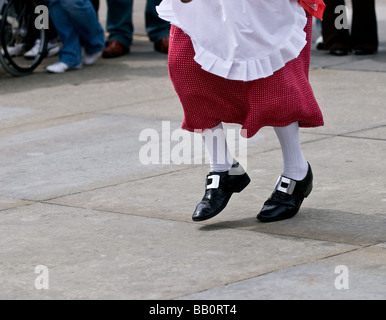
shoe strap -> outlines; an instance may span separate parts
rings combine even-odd
[[[220,184],[220,179],[221,179],[220,175],[214,174],[207,176],[206,187],[207,191],[209,189],[215,189],[219,188]],[[209,185],[209,182],[211,179],[211,183]]]
[[[280,176],[276,184],[275,189],[284,193],[291,195],[293,194],[297,183],[297,181],[291,179],[283,176]]]

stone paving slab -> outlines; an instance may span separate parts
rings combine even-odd
[[[0,146],[3,156],[0,160],[3,174],[0,178],[0,194],[11,197],[34,200],[42,200],[73,192],[78,192],[86,186],[98,182],[112,181],[116,183],[122,179],[135,176],[139,172],[148,172],[154,169],[149,166],[143,166],[139,160],[139,139],[140,133],[144,128],[157,126],[159,122],[142,120],[120,116],[100,116],[100,117],[64,124],[0,138]]]
[[[364,71],[381,72],[386,72],[386,67],[384,63],[386,56],[386,43],[380,43],[380,51],[378,54],[369,56],[357,56],[351,53],[349,55],[341,57],[339,56],[333,56],[328,53],[328,51],[323,51],[313,50],[312,55],[312,67],[314,68],[338,70]],[[383,30],[386,26],[386,24],[382,24],[382,28],[380,25],[380,30]]]
[[[0,210],[5,210],[7,209],[19,207],[31,204],[34,202],[22,200],[16,198],[12,198],[0,196]]]
[[[7,119],[1,122],[1,129],[54,119],[87,113],[97,112],[102,113],[111,109],[124,107],[142,110],[144,105],[151,103],[154,107],[154,101],[175,97],[171,84],[167,78],[166,57],[160,54],[152,53],[149,58],[138,54],[138,61],[130,62],[133,55],[117,61],[102,60],[96,65],[77,72],[69,72],[60,76],[47,74],[43,71],[38,71],[33,75],[34,81],[29,78],[11,78],[4,82],[0,88],[1,96],[1,107],[6,108],[16,108],[13,114],[4,108],[4,113],[8,114]],[[146,68],[150,70],[147,75]],[[135,65],[132,69],[128,66]],[[150,118],[153,113],[149,113]],[[56,107],[59,103],[60,107]]]
[[[347,136],[352,137],[365,138],[372,139],[376,139],[384,141],[386,140],[386,126],[380,126],[380,127],[361,131],[349,134],[347,134]]]
[[[37,204],[31,206],[2,211],[0,218],[0,226],[1,234],[7,233],[0,256],[1,283],[0,298],[5,299],[171,299],[206,290],[276,271],[308,263],[354,250],[356,246],[343,244],[230,229],[222,229],[206,231],[193,224],[162,219],[158,219],[45,204]],[[35,281],[38,276],[35,272],[35,267],[41,265],[48,268],[49,290],[36,290]]]
[[[386,196],[383,176],[378,174],[381,169],[377,159],[386,152],[384,141],[341,137],[337,137],[304,144],[303,148],[313,166],[315,179],[314,192],[305,201],[301,212],[292,220],[268,225],[257,223],[255,217],[272,191],[281,166],[280,150],[267,150],[248,158],[248,171],[252,179],[251,185],[240,194],[235,194],[224,212],[207,223],[215,228],[238,228],[262,232],[282,234],[361,245],[369,245],[386,240],[386,221],[385,202]],[[53,199],[50,203],[147,216],[189,222],[195,206],[203,195],[204,178],[207,173],[207,166],[181,166],[180,170],[167,174],[153,176],[113,186]],[[363,162],[356,160],[364,153],[372,154],[363,168]],[[165,189],[169,192],[159,193]],[[347,152],[338,152],[343,149]]]
[[[386,91],[378,84],[386,82],[386,73],[380,72],[357,72],[349,70],[313,70],[310,74],[311,83],[314,89],[316,97],[323,113],[326,126],[312,129],[312,132],[334,134],[341,134],[359,131],[365,129],[370,129],[382,125],[386,125],[386,108],[380,107],[380,101],[386,100]],[[353,94],[353,92],[364,93],[366,94]]]
[[[386,254],[384,244],[361,249],[309,263],[282,270],[202,292],[182,297],[183,300],[209,300],[213,299],[226,300],[340,300],[384,300],[385,296],[386,279],[384,275],[386,271]]]

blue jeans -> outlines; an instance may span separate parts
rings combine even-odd
[[[113,40],[117,40],[122,43],[125,47],[129,48],[132,42],[134,29],[132,21],[133,0],[107,0],[108,11],[107,18],[107,24],[106,28],[109,33],[109,41]],[[156,11],[156,6],[160,4],[161,0],[147,0],[145,13],[146,29],[147,34],[152,42],[156,42],[165,36],[168,36],[170,31],[170,23],[158,17],[158,13]]]
[[[87,54],[93,54],[103,50],[104,46],[104,31],[98,20],[97,14],[90,0],[45,0],[48,2],[50,17],[63,44],[61,51],[59,53],[59,61],[63,62],[72,67],[79,66],[82,62],[82,45]]]

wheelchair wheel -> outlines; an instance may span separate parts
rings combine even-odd
[[[2,50],[1,42],[1,38],[0,40],[0,62],[6,71],[13,75],[17,76],[22,75],[22,74],[14,69],[6,58],[5,57],[3,48]],[[0,12],[0,26],[1,28],[1,23],[4,9],[5,9],[7,2],[7,0],[2,1],[0,0],[0,7],[1,5]]]
[[[35,19],[39,16],[35,12],[35,5],[33,1],[17,0],[9,0],[2,13],[0,29],[1,55],[3,56],[1,59],[7,71],[16,76],[29,74],[39,66],[46,54],[48,40],[46,30],[42,29],[39,30],[35,28]],[[38,46],[37,55],[31,59],[28,59],[23,55],[36,45]]]
[[[9,73],[14,76],[23,76],[28,74],[30,73],[24,73],[20,72],[13,68],[11,64],[7,58],[2,54],[4,53],[0,53],[0,62],[4,69]]]

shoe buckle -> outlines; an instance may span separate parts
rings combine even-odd
[[[276,190],[280,191],[287,194],[292,195],[296,186],[296,181],[290,179],[282,176],[280,176],[277,182],[275,189]]]
[[[207,177],[207,182],[210,178],[212,181],[210,185],[207,184],[207,189],[217,189],[219,187],[220,181],[220,176],[218,175],[212,175]]]

